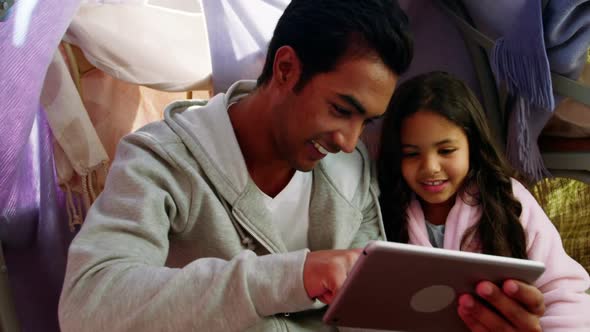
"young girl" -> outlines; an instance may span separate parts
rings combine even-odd
[[[512,172],[494,144],[481,107],[474,95],[465,84],[445,72],[434,72],[415,77],[400,85],[395,93],[383,123],[378,162],[378,179],[381,192],[380,200],[387,239],[391,241],[536,260],[545,263],[546,271],[534,284],[543,294],[546,310],[540,320],[543,331],[590,331],[590,296],[584,293],[590,287],[590,279],[586,271],[564,252],[559,234],[534,198],[525,187],[512,177]]]

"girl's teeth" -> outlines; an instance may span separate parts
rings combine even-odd
[[[316,142],[312,142],[314,143],[314,147],[321,153],[325,155],[326,155],[330,152],[328,151],[319,144]]]

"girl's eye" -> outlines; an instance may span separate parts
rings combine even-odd
[[[439,150],[439,153],[442,155],[448,155],[456,151],[456,149],[454,148],[446,148],[448,149],[443,149]]]

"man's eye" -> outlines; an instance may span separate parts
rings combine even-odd
[[[335,104],[331,104],[332,107],[335,112],[340,116],[344,117],[348,117],[353,114],[352,113],[352,112],[339,106]]]

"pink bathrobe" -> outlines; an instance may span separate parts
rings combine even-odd
[[[545,315],[541,319],[543,331],[548,332],[561,331],[565,332],[578,331],[590,331],[590,296],[584,292],[590,288],[590,277],[583,267],[567,255],[563,248],[560,235],[530,192],[521,184],[513,179],[513,191],[515,196],[522,204],[521,222],[525,230],[527,242],[527,252],[529,259],[544,262],[546,269],[545,273],[533,284],[543,292],[546,309]],[[444,249],[459,250],[462,237],[465,232],[479,220],[481,213],[480,207],[466,204],[458,195],[456,201],[447,218],[444,236]],[[419,202],[413,199],[408,210],[409,223],[408,228],[410,243],[428,247],[432,247],[427,232],[424,215]],[[467,241],[468,251],[479,251],[479,246],[476,240],[471,239]]]

